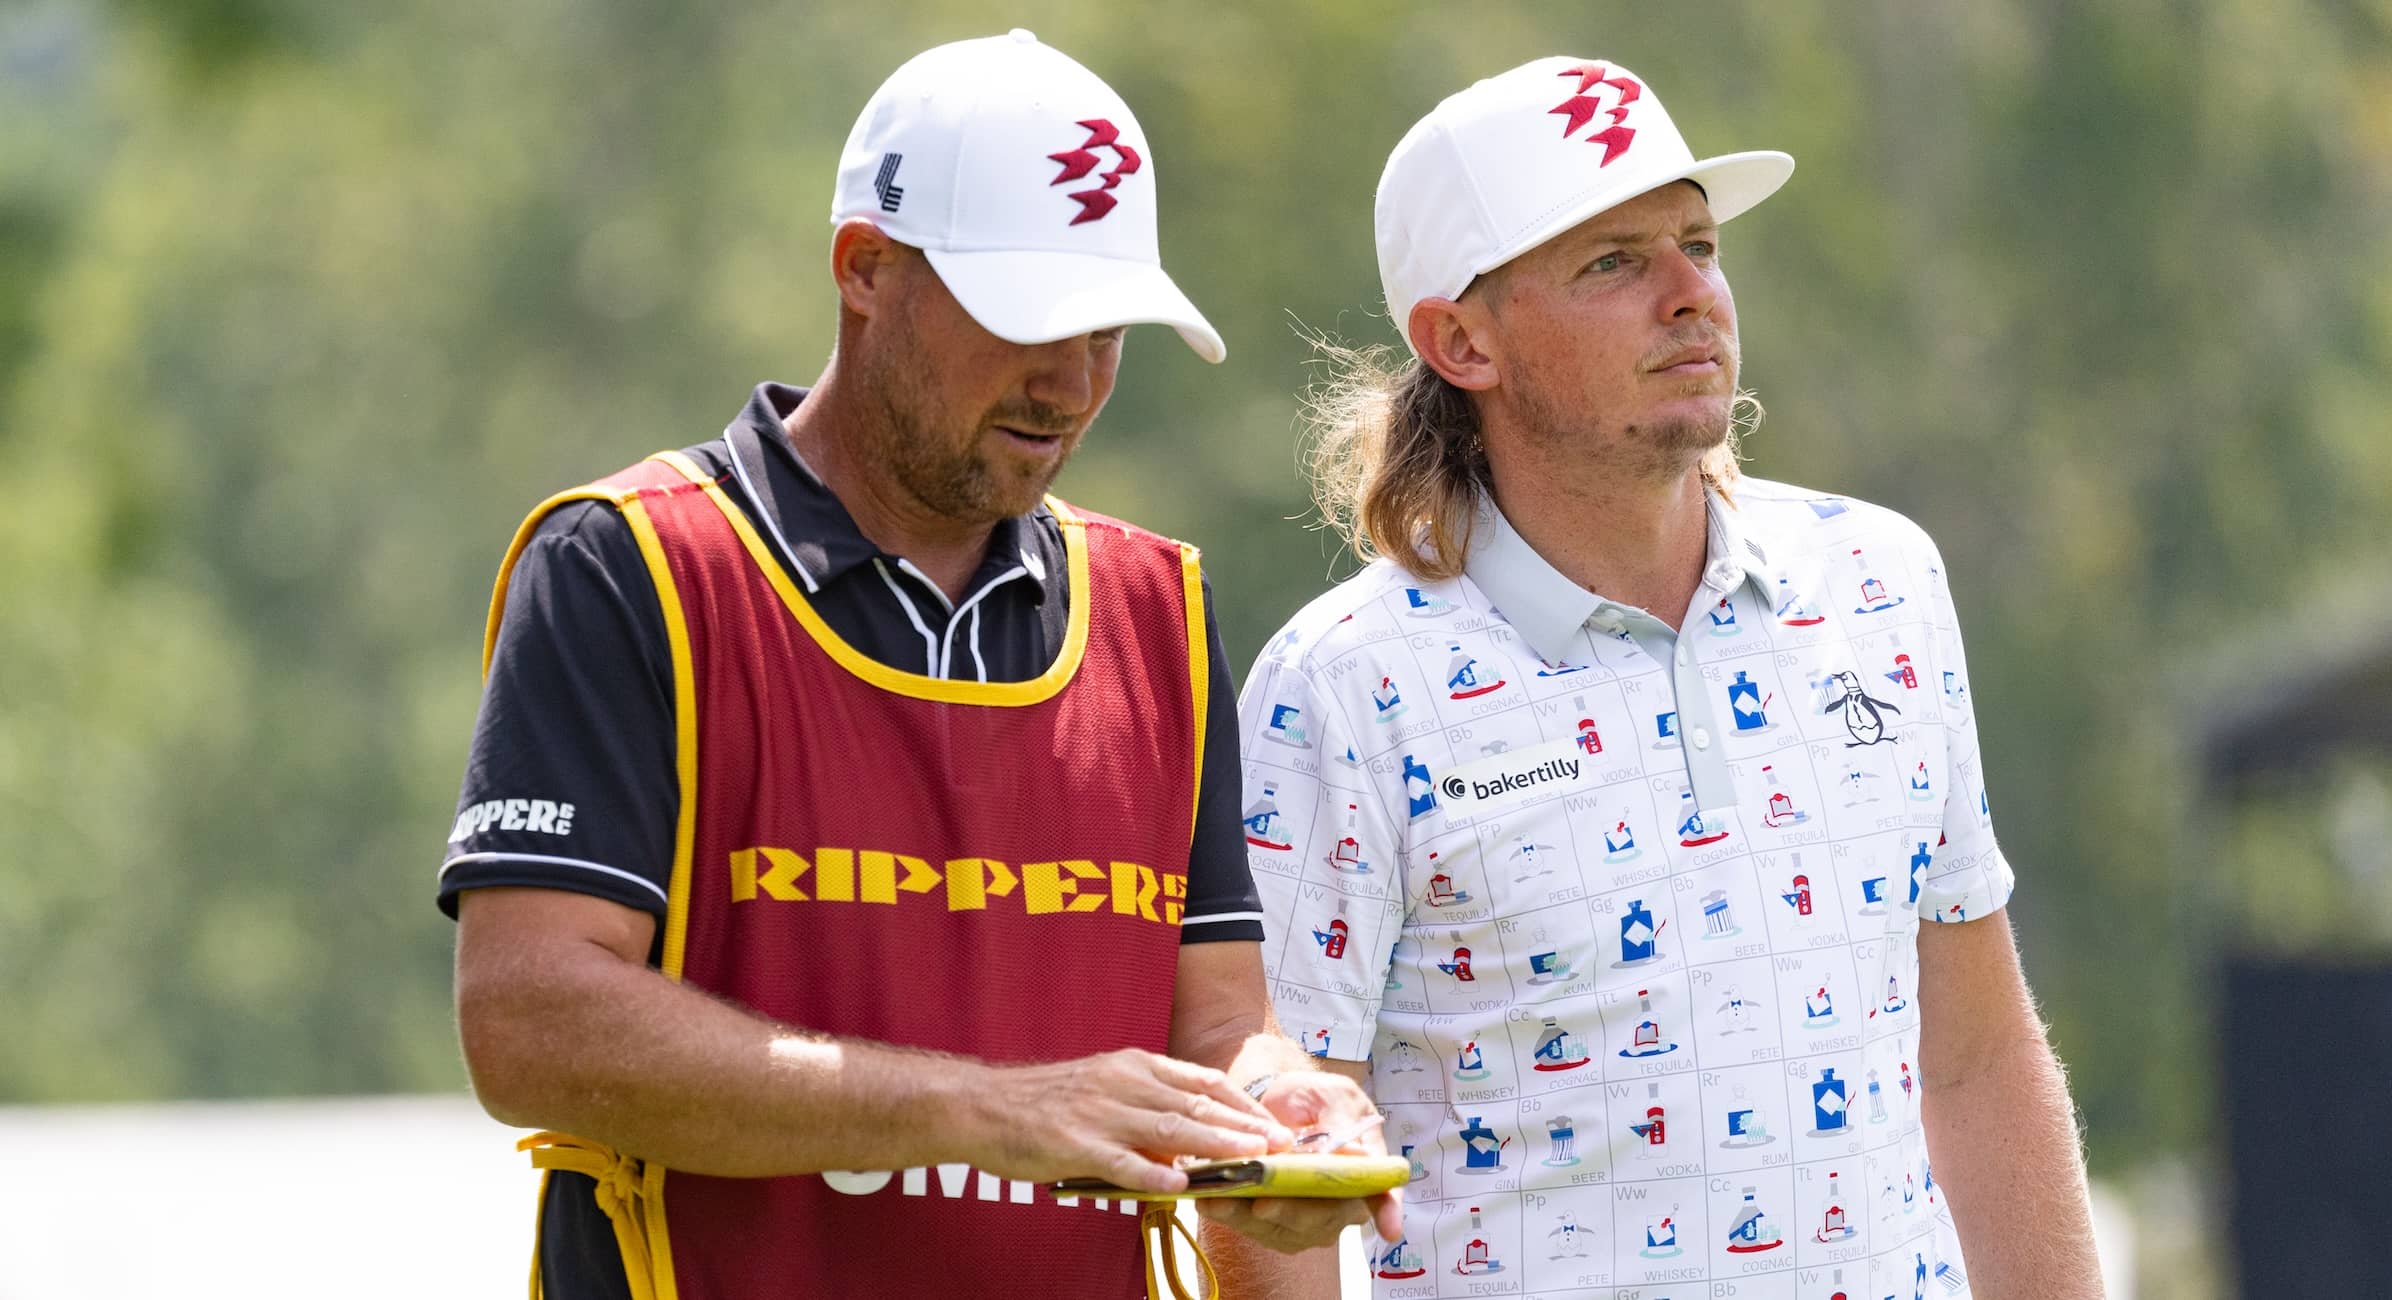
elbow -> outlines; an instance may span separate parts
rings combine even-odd
[[[468,1067],[474,1096],[486,1114],[499,1123],[511,1128],[534,1129],[550,1127],[542,1118],[543,1109],[526,1091],[513,1085],[510,1079],[493,1071]]]
[[[454,978],[454,1003],[461,1053],[476,1098],[491,1117],[511,1126],[584,1132],[619,1075],[625,1025],[618,1003],[644,970],[631,956],[633,938],[592,926],[581,901],[539,890],[467,895],[461,910]]]
[[[556,1115],[548,1100],[534,1018],[521,1013],[506,990],[468,981],[460,973],[456,1004],[461,1051],[472,1091],[485,1112],[502,1124],[518,1128],[549,1127]]]

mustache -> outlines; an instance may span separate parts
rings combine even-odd
[[[1078,420],[1048,404],[1032,401],[1005,404],[992,412],[988,422],[995,425],[1003,425],[1041,434],[1058,435],[1072,433],[1078,426]]]
[[[1648,369],[1689,348],[1708,347],[1716,351],[1724,358],[1734,356],[1737,351],[1734,335],[1707,322],[1694,329],[1673,334],[1661,342],[1642,359],[1640,367]]]

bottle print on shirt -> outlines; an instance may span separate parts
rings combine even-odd
[[[1835,518],[1807,548],[1767,536],[1771,565],[1747,587],[1700,601],[1685,629],[1717,674],[1676,682],[1675,664],[1593,631],[1552,649],[1505,639],[1499,613],[1466,581],[1405,595],[1400,574],[1380,579],[1367,637],[1328,644],[1310,627],[1286,654],[1291,668],[1340,687],[1336,708],[1296,691],[1249,702],[1257,779],[1275,778],[1280,853],[1257,849],[1257,866],[1326,887],[1265,904],[1300,937],[1280,948],[1291,1029],[1322,1023],[1336,900],[1350,898],[1345,962],[1399,930],[1391,987],[1345,998],[1336,1024],[1360,1023],[1412,1170],[1437,1231],[1417,1244],[1374,1245],[1372,1275],[1398,1289],[1709,1294],[1724,1280],[1748,1293],[1828,1300],[1840,1266],[1850,1299],[1939,1292],[1938,1253],[1923,1237],[1938,1206],[1908,1145],[1919,1130],[1896,1040],[1915,1031],[1919,1003],[1906,909],[1981,910],[2000,861],[1983,826],[1989,806],[1944,657],[1959,653],[1935,579],[1858,504],[1830,503]],[[1459,817],[1444,785],[1460,766],[1533,744],[1585,765],[1586,789]],[[1387,827],[1360,834],[1357,793],[1375,786]],[[1897,1226],[1878,1238],[1879,1187],[1890,1189]],[[1410,706],[1401,723],[1369,730],[1381,702]],[[1707,693],[1683,713],[1676,712],[1673,685]],[[1760,508],[1808,517],[1799,497]]]
[[[1327,861],[1331,868],[1344,874],[1361,875],[1371,874],[1372,868],[1361,852],[1358,806],[1350,801],[1346,804],[1343,833],[1330,850]]]
[[[1282,813],[1276,801],[1277,784],[1265,781],[1261,795],[1244,810],[1245,841],[1251,846],[1276,851],[1288,850],[1293,847],[1284,828]]]

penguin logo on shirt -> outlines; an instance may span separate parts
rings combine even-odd
[[[1883,716],[1884,712],[1900,713],[1899,708],[1886,701],[1876,699],[1866,694],[1857,673],[1846,671],[1832,673],[1832,679],[1842,687],[1844,694],[1825,705],[1828,712],[1841,711],[1850,740],[1846,747],[1873,745],[1890,739]]]

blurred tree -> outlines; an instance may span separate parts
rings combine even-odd
[[[488,577],[520,512],[549,491],[714,432],[757,378],[809,379],[831,340],[824,211],[839,142],[871,87],[918,48],[989,30],[978,6],[911,0],[865,8],[428,0],[351,12],[281,0],[50,2],[0,17],[0,449],[12,471],[0,555],[18,597],[0,608],[0,836],[17,868],[0,907],[0,1101],[457,1087],[443,922],[429,903],[470,723]],[[2382,6],[2311,1],[1792,5],[1694,15],[1684,9],[1374,4],[1129,8],[1048,0],[1020,18],[1123,88],[1152,136],[1170,266],[1231,342],[1231,362],[1207,368],[1153,330],[1135,332],[1119,393],[1063,490],[1205,545],[1240,662],[1338,563],[1302,519],[1294,398],[1311,374],[1297,325],[1392,343],[1378,309],[1369,202],[1384,154],[1409,123],[1467,80],[1554,50],[1607,55],[1652,79],[1699,150],[1785,147],[1802,161],[1791,187],[1727,234],[1751,381],[1773,412],[1750,446],[1753,472],[1876,499],[1920,517],[1942,540],[1968,631],[1997,817],[2020,872],[2023,941],[2104,1162],[2202,1140],[2200,946],[2233,927],[2188,901],[2187,880],[2258,872],[2324,891],[2313,853],[2266,828],[2205,840],[2188,834],[2183,707],[2156,685],[2215,641],[2333,598],[2344,569],[2386,556],[2392,456],[2380,434],[2392,340],[2385,209],[2392,178],[2392,55]]]

